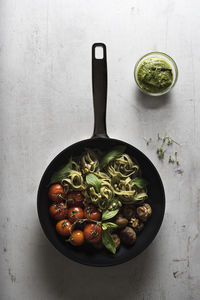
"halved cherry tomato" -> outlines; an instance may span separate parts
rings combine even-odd
[[[84,236],[83,231],[79,230],[74,230],[71,235],[70,238],[70,243],[75,246],[79,246],[83,244],[84,242]]]
[[[83,219],[83,212],[82,208],[78,207],[72,207],[68,209],[68,211],[67,215],[70,222],[73,223],[79,219]]]
[[[56,224],[56,231],[62,236],[66,236],[66,237],[70,236],[71,230],[71,223],[67,220],[69,219],[65,219],[60,221]]]
[[[96,243],[100,241],[101,240],[102,230],[101,226],[98,225],[93,223],[89,223],[85,225],[84,230],[84,236],[86,240],[90,243]]]
[[[67,203],[68,207],[77,206],[78,206],[82,207],[83,205],[83,199],[84,199],[83,195],[79,192],[69,192],[67,195]]]
[[[65,196],[64,190],[62,186],[63,185],[57,184],[53,184],[49,189],[48,194],[49,198],[54,202],[61,202],[64,200],[61,198]]]
[[[84,218],[90,219],[98,221],[101,219],[101,213],[98,209],[98,208],[91,204],[92,205],[88,205],[84,210]]]
[[[67,211],[66,204],[62,202],[63,203],[60,203],[52,204],[49,209],[49,212],[52,218],[54,218],[56,220],[61,220],[66,218],[67,216]]]

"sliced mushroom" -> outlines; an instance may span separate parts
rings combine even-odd
[[[141,221],[142,220],[144,222],[146,222],[150,216],[151,216],[152,212],[151,206],[147,203],[144,203],[144,204],[138,207],[137,210],[137,214]]]
[[[131,218],[131,220],[129,222],[129,226],[131,226],[136,232],[140,232],[144,227],[144,223],[142,222],[137,218]]]

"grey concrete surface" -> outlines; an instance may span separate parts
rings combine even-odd
[[[115,0],[103,1],[87,0],[38,0],[32,1],[0,0],[0,129],[1,133],[0,182],[1,197],[0,214],[0,300],[102,299],[147,300],[200,300],[200,292],[199,236],[200,230],[200,143],[199,139],[200,133],[200,91],[199,87],[200,69],[200,1],[175,0],[159,1],[129,0],[123,1]],[[125,140],[142,150],[153,162],[160,172],[165,187],[167,204],[164,222],[160,231],[153,243],[140,256],[129,262],[119,266],[107,268],[93,268],[80,265],[65,258],[52,247],[45,237],[39,225],[36,208],[36,198],[38,185],[43,171],[56,154],[72,143],[91,136],[93,129],[93,117],[91,79],[91,45],[98,40],[107,44],[109,85],[107,115],[108,135]],[[179,78],[176,86],[169,95],[157,98],[146,97],[138,91],[133,78],[134,63],[144,54],[151,51],[163,51],[172,56],[178,64]],[[181,147],[174,145],[168,148],[168,153],[178,150],[180,168],[167,163],[167,159],[161,163],[156,156],[156,136],[158,132],[162,135],[169,134],[181,143]],[[147,148],[143,136],[155,138]]]

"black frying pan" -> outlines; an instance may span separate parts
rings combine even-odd
[[[43,175],[39,186],[37,203],[39,219],[42,227],[48,239],[62,254],[71,259],[80,263],[93,266],[105,266],[116,265],[127,261],[139,254],[152,242],[158,232],[163,219],[165,207],[165,197],[163,185],[160,177],[156,169],[150,160],[140,151],[131,145],[119,140],[109,138],[106,129],[106,113],[107,91],[107,74],[106,51],[106,46],[101,43],[95,43],[92,48],[92,74],[93,90],[94,112],[94,132],[92,138],[78,142],[70,146],[57,155],[47,168]],[[107,250],[103,250],[99,251],[89,246],[86,248],[75,247],[66,242],[56,233],[54,221],[50,218],[49,213],[48,184],[52,175],[57,169],[68,161],[71,156],[77,156],[81,154],[85,148],[98,148],[105,151],[117,145],[126,145],[126,152],[137,160],[142,170],[143,176],[149,183],[148,189],[149,201],[153,211],[152,216],[141,233],[137,237],[136,244],[128,248],[121,246],[115,255],[110,254]],[[97,59],[95,55],[95,47],[103,47],[103,59]]]

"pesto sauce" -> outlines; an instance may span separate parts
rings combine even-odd
[[[137,80],[140,87],[142,89],[150,93],[159,93],[164,91],[168,89],[171,85],[173,81],[173,72],[171,67],[168,63],[168,62],[161,58],[157,57],[150,57],[152,58],[148,58],[141,63],[138,69],[137,74]]]

